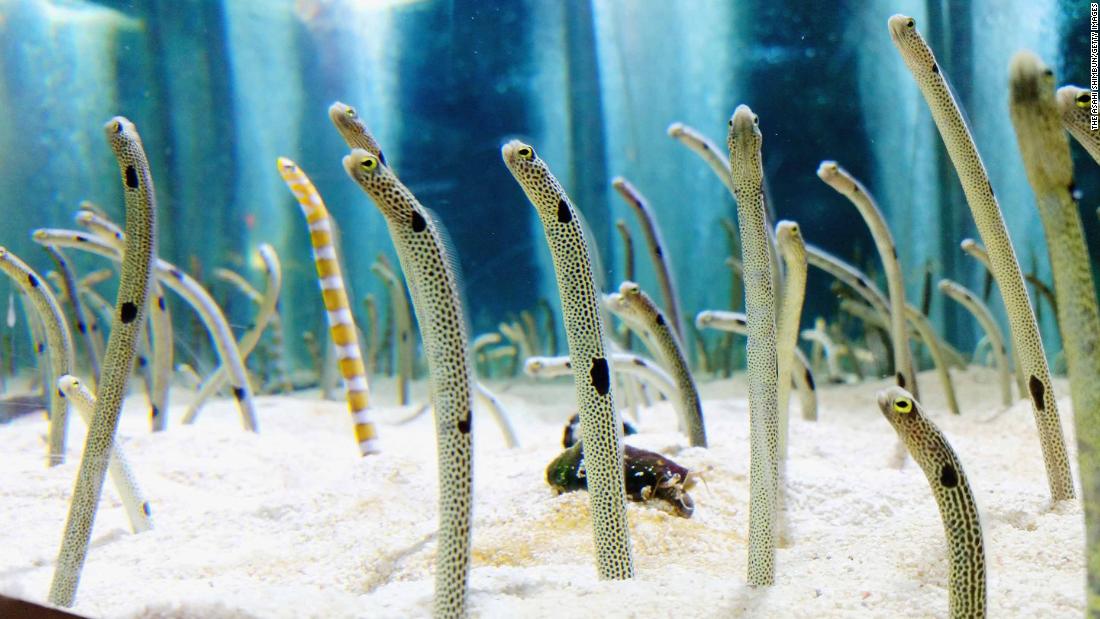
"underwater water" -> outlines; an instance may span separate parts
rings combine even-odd
[[[965,307],[937,288],[941,278],[961,282],[987,303],[1000,330],[1009,338],[1009,319],[995,282],[980,263],[959,248],[963,238],[981,239],[954,167],[920,90],[892,42],[886,20],[897,12],[915,17],[973,131],[1031,296],[1074,455],[1068,370],[1051,289],[1055,286],[1045,233],[1009,114],[1009,60],[1019,49],[1033,50],[1053,70],[1057,84],[1089,85],[1089,4],[1073,0],[0,0],[0,244],[35,270],[60,298],[75,344],[74,374],[94,387],[93,351],[108,334],[120,279],[114,262],[70,247],[64,250],[75,282],[110,267],[88,286],[83,311],[98,325],[93,338],[78,326],[63,273],[32,235],[39,228],[84,230],[74,217],[85,202],[121,226],[126,222],[126,172],[122,183],[103,125],[118,114],[131,120],[143,143],[156,192],[156,255],[202,284],[224,314],[233,339],[246,338],[269,289],[259,248],[269,243],[281,264],[276,326],[259,329],[253,354],[241,350],[261,429],[270,422],[274,445],[295,452],[288,416],[323,426],[304,434],[318,441],[313,450],[351,449],[340,371],[346,359],[342,335],[330,334],[308,227],[278,158],[291,158],[314,184],[333,221],[334,245],[367,376],[376,395],[381,451],[422,450],[418,456],[340,470],[298,455],[324,472],[316,504],[333,499],[333,522],[385,495],[340,497],[328,486],[431,472],[433,430],[425,415],[406,426],[403,420],[429,399],[433,357],[413,326],[402,326],[418,294],[405,291],[404,264],[376,203],[348,175],[341,160],[350,149],[333,125],[328,110],[337,101],[353,106],[384,152],[384,163],[431,213],[448,241],[475,352],[473,370],[502,396],[533,468],[531,486],[505,482],[508,506],[546,500],[542,467],[558,453],[558,435],[578,405],[570,390],[542,390],[522,371],[527,356],[569,355],[554,262],[542,222],[502,158],[502,144],[524,141],[554,172],[584,222],[597,287],[603,293],[632,278],[668,313],[661,260],[672,274],[684,331],[679,338],[694,380],[706,384],[702,409],[724,411],[741,423],[738,448],[720,452],[746,461],[729,464],[676,435],[671,404],[658,401],[662,422],[638,423],[646,448],[667,451],[739,488],[728,535],[743,536],[748,512],[748,378],[745,340],[694,325],[700,310],[745,310],[745,280],[726,259],[743,257],[733,193],[699,155],[668,135],[674,122],[706,135],[726,164],[729,118],[740,103],[758,116],[768,222],[796,221],[805,242],[857,266],[885,293],[888,283],[875,241],[856,208],[816,176],[822,160],[836,160],[876,197],[894,240],[907,300],[926,314],[938,335],[963,357],[960,393],[985,418],[999,408],[993,350],[977,354],[985,329]],[[22,452],[8,480],[37,479],[51,521],[28,523],[50,547],[0,563],[0,592],[44,602],[55,547],[85,436],[82,422],[73,422],[67,464],[50,472],[41,466],[42,413],[53,398],[45,352],[51,354],[31,302],[11,278],[0,278],[0,425]],[[177,428],[198,386],[214,374],[225,357],[189,302],[165,292],[174,352],[164,415],[180,434],[159,446],[149,432],[148,401],[156,410],[153,335],[138,333],[137,368],[130,380],[120,434],[154,494],[198,493],[198,479],[231,473],[161,468],[153,456],[162,448],[170,461],[200,453],[219,462],[190,426]],[[819,329],[831,339],[827,348],[810,337],[799,340],[822,393],[821,415],[861,406],[878,426],[881,441],[860,434],[859,444],[874,445],[885,463],[895,440],[872,397],[896,373],[888,325],[870,325],[850,308],[860,295],[817,267],[809,270],[799,329]],[[385,616],[430,613],[432,555],[414,536],[434,532],[435,513],[425,515],[380,557],[349,559],[338,579],[343,599],[328,611],[350,615],[361,594]],[[536,563],[540,552],[550,552],[554,571],[542,584],[570,581],[563,567],[580,561],[533,544],[529,554],[508,555],[509,544],[519,543],[501,532],[500,548],[478,555],[475,525],[475,606],[483,616],[555,615],[555,600],[531,590],[542,606],[503,607],[488,591],[525,598],[478,567]],[[1025,387],[1005,414],[1029,437],[1014,444],[1003,427],[995,444],[1035,464],[1026,499],[1006,499],[1011,475],[976,474],[998,490],[979,494],[1006,523],[1045,500]],[[253,458],[242,479],[264,479],[259,462],[276,468],[291,492],[317,492],[294,472],[266,459],[269,447],[238,437],[239,380],[215,392],[208,415],[214,437]],[[1100,172],[1075,141],[1075,196],[1093,274],[1100,273]],[[850,416],[830,430],[792,430],[792,472],[812,474],[814,451],[793,445],[862,431]],[[1079,548],[1061,549],[1057,613],[1080,612]],[[168,598],[169,585],[134,607],[101,601],[111,587],[91,579],[90,615],[139,614]],[[612,186],[618,176],[639,189],[659,225],[660,250],[647,247],[644,222]],[[1036,526],[1045,544],[1081,537],[1080,508],[1062,508]],[[945,414],[949,406],[926,347],[912,347],[929,407]],[[158,532],[164,544],[195,542],[160,530],[211,526],[177,497]],[[887,594],[887,606],[838,601],[841,615],[889,616],[904,609],[905,592]],[[437,500],[435,479],[413,481],[402,510]],[[726,601],[725,610],[786,617],[796,607]],[[564,544],[590,553],[586,502],[570,504],[584,523]],[[630,514],[631,525],[665,536],[677,519]],[[483,453],[497,467],[507,446],[474,434],[479,459]],[[967,450],[980,442],[982,426],[950,420]],[[793,510],[844,490],[825,485],[792,499]],[[215,491],[262,503],[243,480]],[[609,340],[631,349],[626,329],[608,315]],[[225,615],[276,612],[258,600],[233,607]],[[843,450],[823,447],[821,457],[858,472]],[[492,491],[485,464],[475,463],[475,493]],[[702,506],[692,525],[728,526]],[[283,521],[282,536],[317,525],[308,519]],[[706,547],[706,532],[684,532],[685,546]],[[725,545],[742,569],[745,539]],[[1006,563],[1040,560],[1029,554],[997,554]],[[186,558],[199,570],[205,554],[216,554],[213,545]],[[123,551],[99,565],[122,565],[133,558]],[[128,529],[122,509],[112,503],[113,523]],[[661,561],[641,558],[639,570],[661,570]],[[784,600],[809,594],[788,582]],[[364,507],[388,527],[402,521]],[[193,581],[177,597],[204,596]],[[811,571],[821,567],[804,557],[788,560]],[[630,417],[648,400],[629,396]],[[999,467],[1016,461],[982,450]],[[719,570],[723,562],[706,554],[706,569]],[[413,383],[408,394],[401,376],[407,364]],[[890,479],[869,482],[868,491],[889,487]],[[259,545],[261,524],[244,536]],[[287,617],[303,611],[287,598]],[[416,548],[408,566],[401,544]],[[475,498],[475,513],[494,513]],[[478,431],[497,432],[486,417]]]

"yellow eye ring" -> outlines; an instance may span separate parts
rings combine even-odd
[[[525,146],[520,148],[516,153],[523,159],[529,161],[533,160],[534,156],[533,149]]]
[[[355,109],[351,107],[348,107],[345,112],[348,117],[350,118],[354,118],[358,115],[357,114]]]
[[[906,27],[909,28],[914,28],[915,26],[915,20],[911,18],[906,22]]]
[[[1076,97],[1076,104],[1078,107],[1085,108],[1090,106],[1091,102],[1091,94],[1088,92],[1084,92]]]
[[[121,122],[117,121],[114,121],[111,128],[113,132],[117,134],[122,132],[122,126]]]
[[[912,412],[913,408],[913,403],[911,399],[898,397],[894,402],[893,405],[895,412],[904,414]]]
[[[374,156],[370,156],[362,160],[359,166],[368,172],[373,171],[378,168],[379,162]]]

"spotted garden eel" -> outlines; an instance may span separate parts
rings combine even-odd
[[[604,579],[624,579],[633,577],[633,563],[629,530],[626,515],[622,431],[622,421],[614,403],[609,362],[605,350],[603,327],[592,266],[582,225],[574,207],[548,166],[529,145],[513,140],[501,147],[503,160],[534,207],[542,223],[551,254],[561,302],[563,318],[580,412],[582,433],[585,438],[585,460],[599,576]]]
[[[1014,344],[1028,380],[1027,384],[1038,429],[1051,495],[1055,501],[1074,498],[1074,489],[1054,392],[1036,319],[1025,286],[1023,276],[990,181],[971,135],[932,51],[918,31],[914,19],[903,15],[893,15],[888,23],[892,39],[922,92],[960,179],[977,228],[988,251],[994,274],[1006,308]]]
[[[795,354],[804,299],[808,268],[806,259],[805,246],[798,224],[793,221],[779,221],[776,227],[777,248],[782,258],[786,277],[783,283],[782,305],[777,326],[778,353],[778,406],[780,426],[780,456],[785,459],[787,455],[789,423],[789,401]]]
[[[472,492],[471,396],[473,376],[469,358],[468,335],[456,265],[446,246],[444,234],[432,216],[377,156],[361,149],[355,149],[342,161],[346,172],[369,195],[385,218],[412,297],[431,378],[431,399],[435,413],[438,448],[440,496],[440,525],[437,555],[434,615],[438,617],[465,617],[470,551]]]
[[[1011,392],[1011,377],[1007,354],[1007,350],[1002,333],[991,312],[984,302],[975,294],[957,282],[942,278],[939,283],[940,291],[962,305],[976,318],[989,340],[993,351],[1001,385],[1002,403],[1005,407],[1011,406],[1013,400]]]
[[[93,376],[98,377],[100,373],[100,355],[91,328],[92,324],[86,315],[80,297],[79,287],[72,269],[65,255],[60,249],[53,247],[47,247],[46,249],[53,259],[58,269],[64,293],[72,307],[73,316],[76,320],[76,326],[84,341],[88,356]]]
[[[273,366],[276,376],[273,380],[279,382],[278,389],[284,392],[292,390],[287,386],[286,370],[283,355],[284,327],[277,303],[269,319],[269,325],[265,332],[270,331],[271,335],[271,345],[264,348],[265,356],[270,359],[266,360]],[[213,276],[230,284],[256,305],[262,308],[265,296],[259,291],[238,272],[225,268],[218,268],[213,271]],[[265,267],[265,273],[270,277],[271,271]],[[257,321],[260,316],[257,311]],[[270,378],[265,375],[265,380]]]
[[[106,123],[104,130],[119,165],[126,206],[126,243],[122,264],[116,309],[98,385],[98,393],[49,594],[49,603],[70,608],[74,602],[81,570],[85,559],[127,384],[134,358],[136,336],[143,328],[153,274],[155,255],[155,191],[141,140],[134,125],[124,117],[115,117]]]
[[[253,324],[237,344],[243,362],[255,348],[275,313],[280,294],[282,279],[281,265],[274,248],[266,243],[259,246],[258,253],[265,268],[266,287]],[[222,364],[201,385],[199,391],[188,407],[183,420],[183,424],[193,424],[200,409],[208,399],[222,389],[228,380],[227,368]]]
[[[823,352],[827,370],[829,382],[844,382],[844,374],[841,370],[839,363],[839,357],[836,345],[825,329],[823,319],[818,319],[815,323],[814,328],[802,330],[800,334],[801,339],[817,344]]]
[[[622,177],[614,177],[611,185],[636,214],[651,257],[660,287],[668,320],[677,336],[682,341],[686,334],[683,322],[676,282],[669,259],[665,252],[666,247],[655,215],[649,206],[648,201],[631,183]]]
[[[791,373],[791,380],[796,391],[799,395],[804,419],[811,420],[817,420],[817,400],[814,377],[808,360],[802,351],[796,347],[792,350],[794,364],[798,370]],[[744,336],[748,336],[747,321],[744,313],[720,310],[703,310],[696,315],[695,323],[698,329],[713,329]]]
[[[390,300],[390,311],[396,325],[393,342],[397,357],[397,388],[398,404],[407,405],[410,399],[409,384],[412,378],[413,364],[413,349],[412,320],[404,286],[388,263],[378,260],[371,264],[370,270],[386,285]]]
[[[296,163],[286,157],[280,157],[277,162],[278,171],[299,204],[309,229],[313,256],[331,337],[335,345],[340,373],[344,380],[346,401],[353,420],[355,437],[361,456],[379,452],[377,429],[369,414],[369,386],[360,348],[355,324],[336,251],[332,243],[330,219],[327,209],[319,193],[309,178]]]
[[[1062,125],[1070,134],[1088,153],[1096,162],[1100,164],[1100,132],[1091,130],[1091,94],[1089,90],[1072,85],[1067,85],[1058,89],[1056,95],[1056,103],[1061,116]]]
[[[611,364],[614,372],[633,376],[651,387],[671,401],[677,401],[676,385],[671,376],[655,362],[633,353],[611,353]],[[523,367],[525,374],[534,378],[548,379],[574,374],[569,356],[546,357],[539,356],[526,359]]]
[[[772,259],[763,193],[762,138],[758,118],[747,105],[739,105],[730,120],[727,142],[740,226],[748,340],[747,347],[749,390],[751,461],[750,470],[750,522],[748,546],[748,581],[750,585],[771,585],[774,581],[775,536],[779,485],[779,437],[776,329],[776,307],[771,268]]]
[[[360,148],[376,157],[385,166],[389,166],[383,153],[377,141],[370,132],[354,107],[338,101],[330,105],[328,112],[331,121],[350,149]]]
[[[178,294],[195,310],[211,337],[221,361],[229,370],[229,378],[245,429],[251,431],[258,431],[251,390],[240,354],[227,321],[222,311],[207,291],[194,279],[173,265],[161,259],[154,259],[155,274],[163,284]],[[39,244],[73,248],[97,254],[115,261],[121,260],[125,266],[125,252],[121,255],[99,237],[72,230],[54,229],[37,229],[32,234],[33,240]]]
[[[152,352],[152,386],[150,396],[150,421],[154,431],[164,431],[167,427],[167,415],[172,368],[174,363],[174,336],[170,313],[159,281],[154,277],[149,301],[150,305],[148,316],[153,339]],[[124,251],[125,235],[120,228],[96,210],[88,208],[89,203],[84,202],[76,216],[76,222],[92,231],[105,241],[121,255]]]
[[[74,349],[68,323],[56,298],[45,282],[24,262],[5,248],[0,246],[0,268],[19,288],[30,301],[44,331],[48,354],[50,371],[46,373],[46,385],[55,385],[61,376],[72,373],[74,365]],[[54,390],[48,389],[50,406],[48,444],[48,460],[50,467],[65,463],[66,442],[69,408],[67,400]],[[47,364],[40,361],[42,368]]]
[[[1010,111],[1029,181],[1035,195],[1044,229],[1054,279],[1058,320],[1067,364],[1078,445],[1079,465],[1086,518],[1088,565],[1088,608],[1091,616],[1100,617],[1100,312],[1090,266],[1091,262],[1074,193],[1073,167],[1068,144],[1054,96],[1054,74],[1035,54],[1025,51],[1017,53],[1010,65]],[[1096,140],[1096,132],[1090,132],[1090,140]]]
[[[657,305],[635,282],[626,281],[621,283],[619,291],[606,296],[606,305],[610,311],[621,318],[632,329],[636,330],[655,356],[672,376],[676,386],[676,397],[681,401],[678,407],[691,447],[707,447],[707,441],[701,401],[679,338]]]
[[[986,583],[984,545],[978,510],[967,477],[957,456],[944,435],[924,414],[919,403],[905,390],[898,387],[892,387],[877,394],[878,405],[926,476],[938,505],[946,534],[949,566],[948,590],[949,594],[949,616],[953,619],[984,618],[986,610]]]
[[[364,309],[367,319],[367,329],[365,334],[367,342],[367,352],[365,361],[368,374],[377,371],[377,358],[380,336],[378,327],[379,323],[379,318],[376,298],[373,293],[369,293],[364,296],[363,303]]]
[[[133,532],[138,533],[152,529],[151,511],[149,504],[137,484],[131,468],[120,445],[116,443],[111,450],[108,471],[127,515]],[[75,376],[65,374],[58,381],[58,388],[61,394],[75,405],[77,410],[88,426],[91,425],[96,398]]]
[[[850,201],[857,209],[870,230],[885,271],[888,288],[890,308],[890,324],[897,384],[917,394],[914,369],[908,342],[905,311],[905,290],[895,242],[883,215],[873,197],[859,181],[834,161],[823,161],[816,172],[819,178]]]
[[[623,249],[623,268],[624,280],[635,281],[635,265],[634,248],[632,236],[628,226],[624,219],[617,219],[615,224],[622,241]],[[627,328],[623,334],[622,344],[624,349],[631,350],[632,346],[632,332]]]
[[[509,420],[509,416],[504,406],[496,394],[479,381],[474,381],[474,394],[486,407],[501,430],[507,448],[515,448],[519,446],[519,442],[514,429]]]
[[[976,241],[970,238],[965,238],[960,244],[961,249],[982,265],[990,275],[994,272],[988,254],[983,246]],[[1012,342],[1005,342],[1012,354],[1014,372],[1018,385],[1021,398],[1027,397],[1027,388],[1022,365],[1020,361],[1015,347],[1008,346]]]

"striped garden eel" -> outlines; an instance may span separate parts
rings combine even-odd
[[[622,177],[615,177],[612,181],[612,186],[636,214],[652,260],[664,301],[664,308],[668,320],[677,336],[685,346],[683,341],[686,334],[675,277],[668,257],[665,252],[666,247],[655,215],[649,206],[648,201],[631,183]]]
[[[371,264],[370,270],[386,285],[390,300],[390,313],[394,318],[396,329],[393,339],[393,346],[396,350],[397,380],[397,397],[399,405],[408,405],[410,399],[409,384],[412,379],[415,340],[412,333],[412,319],[405,287],[389,264],[380,259]]]
[[[120,445],[114,444],[111,450],[108,471],[128,517],[133,532],[138,533],[152,529],[151,511],[149,505],[137,484],[129,464]],[[58,380],[58,388],[61,394],[75,405],[77,410],[86,423],[90,428],[96,400],[95,396],[74,376],[66,374]]]
[[[955,619],[986,617],[986,583],[984,545],[978,510],[967,478],[957,456],[944,435],[924,414],[919,403],[904,389],[892,387],[877,393],[879,407],[927,478],[938,505],[947,538],[949,569],[949,616]]]
[[[618,292],[607,296],[606,306],[630,327],[640,333],[654,355],[671,374],[675,380],[677,395],[681,402],[679,408],[690,445],[694,447],[707,447],[707,441],[701,401],[679,338],[659,308],[636,282],[621,282]]]
[[[1054,279],[1058,320],[1067,364],[1078,445],[1079,464],[1086,520],[1089,571],[1088,582],[1088,605],[1091,616],[1100,617],[1100,312],[1090,266],[1091,262],[1074,193],[1073,167],[1068,144],[1054,96],[1054,74],[1035,54],[1024,51],[1014,57],[1010,66],[1010,111],[1029,181],[1035,195],[1044,229]],[[1094,141],[1096,132],[1090,132]]]
[[[991,312],[984,302],[975,294],[957,282],[946,279],[941,279],[938,286],[942,292],[965,307],[977,320],[990,341],[999,375],[1001,385],[1002,403],[1005,407],[1011,406],[1013,400],[1011,392],[1011,378],[1006,347],[1003,336]]]
[[[160,282],[154,277],[149,301],[150,305],[148,312],[153,341],[152,350],[152,386],[150,396],[150,418],[153,431],[164,431],[167,427],[167,417],[164,413],[168,410],[170,386],[174,355],[174,336],[171,317]],[[90,203],[84,202],[75,218],[77,223],[87,228],[105,241],[121,255],[124,251],[125,235],[121,229],[102,214],[89,207]]]
[[[1090,130],[1091,100],[1091,94],[1089,90],[1068,84],[1058,89],[1056,95],[1056,103],[1061,116],[1062,125],[1070,134],[1088,153],[1096,162],[1100,164],[1100,132]]]
[[[795,369],[792,373],[792,382],[800,397],[803,418],[809,420],[817,420],[817,400],[814,377],[808,360],[800,349],[796,347],[792,350]],[[719,310],[704,310],[697,314],[695,323],[698,329],[713,329],[744,336],[748,336],[747,321],[744,313]]]
[[[155,276],[165,285],[181,296],[196,312],[210,335],[221,361],[229,370],[229,379],[245,428],[250,431],[257,431],[255,409],[250,387],[241,357],[231,330],[222,311],[207,291],[196,280],[166,261],[154,259]],[[37,229],[32,234],[33,240],[40,244],[73,248],[91,252],[125,264],[125,253],[121,256],[108,244],[98,237],[77,231],[58,229]]]
[[[871,232],[886,275],[890,307],[890,327],[897,384],[919,396],[917,389],[909,344],[905,312],[905,290],[895,242],[883,215],[873,197],[859,181],[834,161],[823,161],[816,172],[819,178],[850,201],[857,209]]]
[[[53,605],[71,607],[74,602],[80,574],[85,560],[127,384],[134,358],[136,337],[143,327],[151,285],[155,255],[155,191],[141,140],[134,125],[124,117],[115,117],[106,123],[104,130],[119,165],[126,206],[126,244],[122,263],[116,309],[98,384],[98,395],[85,446],[48,599]]]
[[[777,326],[778,353],[778,405],[780,429],[780,454],[783,459],[787,457],[789,422],[789,401],[794,363],[808,271],[804,242],[797,223],[785,220],[779,222],[776,227],[777,246],[783,261],[785,273],[782,297],[783,301]]]
[[[472,493],[471,395],[473,376],[469,360],[468,336],[456,264],[446,245],[443,231],[431,215],[378,157],[362,149],[355,149],[342,160],[346,173],[369,195],[385,218],[410,291],[428,363],[431,385],[431,400],[435,412],[438,450],[440,497],[440,524],[437,557],[434,613],[436,617],[465,617],[470,552]]]
[[[622,421],[614,403],[609,362],[604,347],[603,327],[594,276],[584,232],[575,208],[545,162],[537,156],[532,146],[513,140],[501,147],[503,160],[534,207],[542,223],[553,261],[580,412],[582,433],[585,438],[586,469],[599,575],[603,579],[624,579],[633,577],[632,551],[626,515],[622,431]]]
[[[61,376],[72,373],[74,365],[74,349],[68,323],[56,298],[45,282],[24,262],[5,248],[0,246],[0,268],[19,288],[29,300],[44,331],[49,360],[49,370],[46,374],[46,385],[55,385]],[[48,444],[48,460],[50,467],[65,463],[66,440],[69,409],[67,400],[54,389],[46,387],[46,391],[50,393],[49,401],[50,405]],[[39,366],[46,367],[39,353]]]
[[[1052,499],[1057,500],[1074,499],[1074,488],[1049,370],[1035,317],[1025,286],[1023,276],[990,181],[970,133],[932,51],[918,31],[914,19],[903,15],[893,15],[888,22],[891,37],[922,92],[960,179],[977,228],[988,251],[994,274],[1005,305],[1014,344],[1028,380],[1028,389],[1037,425]]]
[[[355,437],[361,456],[379,452],[377,429],[369,414],[369,387],[354,320],[336,250],[332,244],[330,218],[323,200],[311,181],[294,161],[281,156],[277,161],[278,171],[299,204],[309,229],[313,256],[331,337],[335,345],[340,373],[344,380],[346,401],[353,420]]]
[[[677,401],[677,387],[672,378],[656,363],[639,355],[631,353],[611,353],[611,365],[614,372],[632,376],[653,388],[671,401]],[[528,358],[524,364],[524,373],[534,378],[554,378],[573,374],[569,356],[547,357],[541,356]]]
[[[965,238],[960,244],[961,249],[966,253],[972,257],[983,266],[990,276],[993,270],[988,254],[982,244],[970,238]],[[1024,376],[1022,365],[1015,347],[1010,347],[1013,359],[1013,367],[1021,398],[1027,397],[1027,382]],[[1012,342],[1004,342],[1007,347]]]
[[[100,355],[92,332],[90,328],[91,324],[85,313],[78,286],[74,273],[65,255],[60,249],[53,247],[46,247],[46,251],[51,255],[58,269],[61,281],[61,286],[72,307],[73,315],[77,322],[76,326],[84,341],[90,363],[93,376],[98,377],[100,373]]]
[[[266,243],[259,246],[258,253],[265,268],[266,287],[253,324],[237,344],[243,362],[255,348],[275,313],[282,283],[281,265],[274,248]],[[202,383],[198,393],[189,405],[183,420],[184,425],[194,423],[197,413],[207,400],[222,389],[228,380],[228,373],[225,365],[221,365]]]
[[[776,306],[771,269],[772,259],[763,193],[762,140],[758,117],[747,105],[739,105],[730,120],[727,142],[740,226],[748,340],[747,347],[749,390],[751,460],[750,471],[750,522],[748,548],[748,581],[750,585],[771,585],[774,581],[775,536],[779,485],[779,438],[776,329]]]

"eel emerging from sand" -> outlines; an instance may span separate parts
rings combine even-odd
[[[663,314],[650,297],[634,282],[626,281],[621,284],[618,292],[607,296],[606,306],[631,327],[639,332],[643,340],[653,348],[652,352],[675,379],[677,396],[681,401],[679,408],[683,416],[682,420],[691,446],[707,447],[707,439],[701,403],[694,379],[691,374],[680,339]]]
[[[778,352],[778,406],[780,425],[780,453],[783,458],[787,456],[789,421],[789,399],[800,323],[805,294],[808,269],[804,242],[797,223],[785,220],[777,223],[776,230],[777,246],[783,260],[786,275],[783,285],[782,304],[777,328]]]
[[[331,230],[327,208],[308,176],[291,159],[280,157],[277,162],[278,171],[299,204],[309,229],[313,256],[331,337],[336,347],[339,369],[344,381],[346,401],[353,420],[355,437],[361,456],[379,452],[376,427],[369,415],[369,386],[358,340],[357,333],[336,251],[332,243]]]
[[[931,49],[917,30],[915,19],[902,15],[893,15],[888,22],[891,37],[925,98],[961,182],[976,225],[988,252],[998,286],[1004,302],[1015,347],[1028,380],[1028,389],[1037,426],[1052,498],[1057,501],[1075,498],[1075,493],[1052,382],[1034,312],[1027,294],[1023,276],[989,178],[965,121]]]
[[[967,238],[960,242],[960,246],[963,251],[972,257],[985,268],[990,277],[993,273],[993,268],[988,254],[983,246],[972,238]],[[1027,391],[1026,382],[1021,364],[1015,347],[1010,347],[1013,360],[1013,366],[1015,375],[1018,385],[1021,399],[1027,397]],[[1006,346],[1012,342],[1005,342]]]
[[[655,363],[639,355],[631,353],[612,353],[611,362],[614,372],[629,375],[636,378],[651,387],[671,401],[677,401],[677,387],[671,376]],[[523,369],[526,374],[534,378],[554,378],[573,374],[569,356],[549,357],[527,357]]]
[[[98,377],[100,372],[100,353],[91,330],[88,317],[85,313],[80,297],[79,287],[72,269],[64,253],[56,247],[47,247],[46,249],[53,259],[59,271],[63,291],[72,307],[77,329],[85,343],[94,379]]]
[[[383,261],[381,254],[369,269],[385,284],[390,300],[390,314],[396,327],[391,343],[396,352],[397,361],[396,382],[398,404],[405,406],[410,403],[410,384],[414,367],[415,340],[412,334],[412,319],[405,287],[388,262]]]
[[[834,161],[822,161],[816,174],[832,188],[847,198],[857,209],[870,230],[885,271],[888,288],[890,307],[890,329],[893,342],[893,352],[897,384],[917,395],[915,376],[909,344],[905,312],[905,290],[895,242],[883,215],[873,197],[859,181]]]
[[[750,522],[748,546],[748,581],[750,585],[771,585],[774,581],[774,564],[776,541],[776,516],[779,488],[779,437],[775,293],[771,270],[772,258],[763,194],[762,139],[758,117],[747,105],[739,105],[730,120],[727,143],[740,227],[748,339],[747,348],[749,388],[751,464],[750,469]]]
[[[984,618],[986,610],[986,581],[983,539],[978,510],[966,476],[956,454],[941,431],[926,418],[918,402],[904,389],[893,387],[878,393],[878,404],[883,414],[905,444],[909,452],[925,474],[938,505],[946,534],[949,558],[949,614],[952,619]]]
[[[1061,116],[1062,125],[1070,134],[1088,153],[1096,162],[1100,164],[1100,132],[1091,130],[1091,111],[1092,99],[1090,91],[1073,85],[1067,85],[1058,89],[1056,94],[1057,106]]]
[[[456,264],[446,245],[444,233],[432,216],[376,155],[357,148],[343,159],[344,170],[369,195],[385,218],[412,297],[431,377],[431,399],[436,418],[440,495],[440,523],[437,555],[434,612],[435,617],[463,617],[466,613],[467,585],[470,556],[472,481],[471,405],[473,376],[468,347],[468,335]]]
[[[126,204],[126,241],[114,318],[103,363],[103,373],[98,383],[97,400],[82,459],[48,598],[53,605],[68,607],[73,605],[82,568],[85,560],[127,384],[134,359],[136,339],[144,324],[153,274],[155,255],[155,192],[146,156],[137,130],[130,121],[122,117],[114,117],[104,126],[105,133],[118,162]]]
[[[72,373],[74,365],[74,348],[69,327],[59,303],[47,284],[24,262],[5,248],[0,247],[0,268],[20,289],[29,300],[44,330],[50,370],[47,374],[47,389],[50,406],[48,444],[49,466],[64,464],[65,460],[69,407],[66,399],[54,389],[49,389],[48,385],[56,385],[61,376]],[[40,367],[46,365],[40,360]]]
[[[1100,311],[1090,266],[1091,262],[1074,193],[1073,170],[1069,147],[1054,98],[1054,74],[1033,53],[1021,52],[1014,57],[1010,67],[1010,110],[1028,178],[1036,198],[1045,233],[1054,280],[1058,320],[1067,364],[1078,445],[1078,454],[1086,521],[1089,572],[1088,581],[1088,608],[1091,616],[1100,617]],[[1096,132],[1090,131],[1091,140],[1097,140]]]
[[[138,533],[152,529],[151,510],[135,480],[132,470],[119,444],[115,443],[111,448],[108,472],[125,510],[133,532]],[[70,400],[86,423],[90,428],[96,399],[94,395],[74,376],[66,374],[59,379],[58,388],[65,398]]]
[[[529,145],[513,140],[502,147],[502,159],[534,207],[543,225],[553,262],[562,306],[564,323],[585,440],[585,459],[599,576],[604,579],[631,579],[634,573],[629,530],[626,515],[622,431],[622,421],[614,403],[609,362],[604,347],[603,325],[588,246],[578,214],[565,192],[546,164]]]
[[[657,276],[664,300],[665,311],[673,330],[682,342],[685,335],[685,327],[682,321],[683,314],[680,307],[680,302],[672,269],[664,250],[666,246],[662,238],[660,229],[655,216],[648,204],[648,200],[630,183],[624,177],[612,178],[612,186],[637,215]]]
[[[1002,403],[1005,407],[1011,406],[1013,399],[1011,393],[1011,378],[1006,347],[1003,336],[997,323],[987,305],[980,300],[977,295],[958,283],[947,279],[942,279],[939,283],[940,290],[946,295],[962,305],[975,317],[988,337],[993,351],[1001,385]]]

